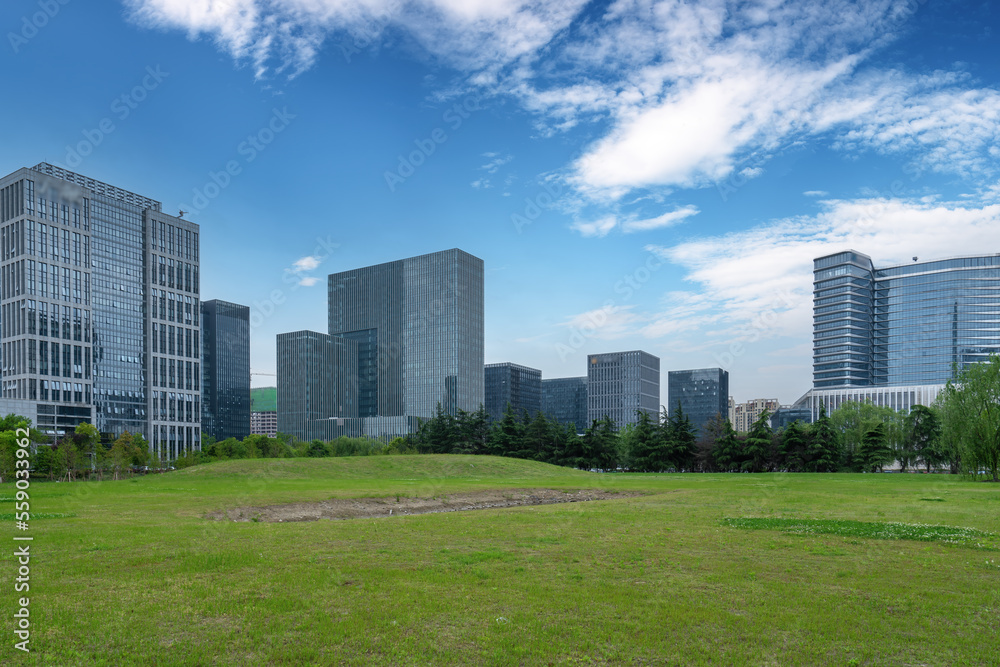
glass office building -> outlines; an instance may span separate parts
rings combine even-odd
[[[573,425],[578,433],[583,433],[590,425],[588,421],[588,402],[587,377],[571,377],[547,379],[541,381],[542,403],[542,411],[548,418],[556,421],[560,424],[566,426]]]
[[[250,364],[250,344],[249,307],[220,300],[208,300],[201,304],[202,350],[202,432],[219,440],[230,438],[242,439],[251,433]]]
[[[491,420],[498,420],[502,418],[509,403],[514,413],[519,419],[525,416],[534,417],[541,409],[541,371],[509,362],[485,365],[485,408]]]
[[[357,369],[358,345],[354,341],[317,332],[304,330],[277,335],[277,431],[304,440],[312,440],[323,426],[315,423],[319,420],[353,419],[358,417]]]
[[[460,250],[453,249],[329,275],[329,335],[353,341],[357,347],[358,417],[432,417],[438,405],[453,415],[459,409],[476,412],[484,403],[484,270],[482,260]]]
[[[83,422],[91,422],[108,438],[126,431],[143,435],[161,457],[169,459],[200,448],[199,250],[198,225],[163,213],[160,202],[46,163],[0,178],[0,275],[0,309],[2,348],[2,397],[36,402],[39,429],[59,437]]]
[[[962,257],[911,263],[881,268],[874,266],[869,256],[850,250],[814,259],[814,342],[813,393],[831,408],[840,394],[858,396],[858,390],[878,404],[906,410],[918,401],[930,401],[953,375],[953,371],[984,360],[1000,350],[1000,254]]]
[[[720,414],[725,420],[728,416],[729,394],[729,372],[720,368],[699,369],[672,371],[668,371],[668,412],[672,414],[679,404],[683,412],[689,418],[699,435],[710,419]]]
[[[618,429],[638,421],[638,411],[647,412],[654,421],[658,420],[660,404],[660,358],[643,351],[631,351],[588,355],[587,396],[588,404],[587,425],[606,416],[610,417]]]

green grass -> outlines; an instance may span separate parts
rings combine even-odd
[[[0,664],[67,665],[985,665],[1000,663],[1000,558],[968,544],[881,538],[879,533],[896,524],[965,528],[991,535],[1000,534],[1000,486],[933,475],[601,475],[508,459],[453,456],[376,457],[223,462],[139,479],[105,483],[31,483],[32,512],[74,515],[31,523],[31,655],[14,655],[12,633],[0,649]],[[479,489],[528,488],[643,490],[647,495],[613,500],[376,519],[292,523],[206,521],[205,513],[239,506],[366,496],[438,496]],[[852,526],[844,534],[738,530],[722,523],[728,516],[769,520],[773,528],[794,525]],[[6,582],[2,610],[9,627],[17,596],[10,581],[17,565],[9,547],[0,552]],[[18,531],[7,521],[7,545]]]
[[[803,535],[826,534],[848,537],[861,537],[871,539],[930,541],[982,549],[997,550],[996,535],[969,528],[888,522],[867,522],[843,520],[820,520],[742,517],[725,519],[723,524],[736,528],[763,530],[777,530],[783,532]]]

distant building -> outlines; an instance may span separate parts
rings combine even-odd
[[[277,335],[277,431],[294,436],[301,440],[310,440],[316,437],[313,429],[320,427],[313,422],[334,418],[347,419],[358,417],[358,400],[356,383],[358,346],[355,341],[311,331],[298,331]]]
[[[953,369],[988,360],[989,354],[1000,352],[1000,325],[995,304],[1000,300],[1000,254],[957,257],[878,268],[867,255],[849,250],[814,259],[813,387],[810,406],[814,420],[822,403],[830,412],[847,400],[865,400],[906,412],[915,404],[929,405],[953,376]]]
[[[208,300],[201,303],[202,353],[202,432],[219,440],[230,438],[242,439],[251,433],[250,362],[250,344],[249,307],[220,300]]]
[[[587,425],[606,416],[610,417],[619,429],[638,421],[637,411],[647,412],[657,422],[659,413],[660,367],[660,358],[643,351],[631,351],[588,355],[587,391],[588,395],[588,418]]]
[[[720,368],[707,368],[690,370],[668,371],[668,412],[672,413],[680,403],[682,410],[688,417],[693,425],[700,433],[709,420],[716,415],[728,416],[729,372]]]
[[[735,431],[741,433],[746,433],[750,431],[752,426],[765,410],[772,412],[779,408],[779,404],[777,399],[753,399],[744,403],[734,404],[730,398],[730,421]]]
[[[332,274],[328,277],[329,335],[352,341],[356,347],[358,417],[396,417],[431,418],[439,405],[452,415],[460,409],[472,412],[484,405],[484,269],[482,260],[458,249],[453,249]],[[403,419],[391,423],[410,424],[416,420]]]
[[[251,434],[265,435],[271,437],[275,437],[277,433],[277,411],[261,411],[259,412],[251,412],[250,423]]]
[[[541,383],[542,399],[542,411],[548,418],[552,419],[565,426],[574,425],[577,432],[582,433],[590,426],[588,419],[588,392],[587,377],[571,377],[566,378],[543,379]]]
[[[485,409],[491,420],[498,420],[502,418],[509,403],[514,413],[519,419],[526,415],[532,417],[541,410],[541,371],[509,362],[489,364],[484,367],[485,387]]]

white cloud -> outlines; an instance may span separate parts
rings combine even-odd
[[[592,222],[586,222],[576,221],[570,227],[585,237],[604,237],[614,229],[618,224],[617,219],[613,216],[608,216]]]
[[[320,278],[319,277],[308,277],[303,277],[298,281],[298,285],[306,287],[311,287],[319,282]]]
[[[830,194],[826,191],[820,190],[811,190],[803,192],[803,195],[807,197],[826,197]]]
[[[643,219],[631,219],[625,220],[622,224],[623,231],[630,232],[645,231],[673,226],[682,222],[686,219],[699,213],[699,208],[690,205],[685,207],[669,212],[653,218]]]
[[[544,3],[521,0],[331,0],[231,0],[227,2],[206,2],[202,0],[125,0],[131,18],[141,25],[166,29],[183,29],[192,40],[204,34],[214,38],[219,47],[240,61],[251,61],[257,76],[264,76],[269,69],[297,75],[313,65],[326,38],[335,35],[346,58],[365,49],[390,26],[401,27],[430,54],[465,70],[479,70],[507,63],[519,57],[536,52],[571,21],[585,4],[584,0],[556,0]]]
[[[292,266],[293,266],[292,271],[296,273],[313,270],[319,266],[321,262],[320,258],[313,256],[305,256],[295,261]]]

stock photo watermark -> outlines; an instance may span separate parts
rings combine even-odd
[[[170,74],[162,70],[160,65],[146,67],[145,74],[139,84],[113,99],[109,106],[111,112],[119,122],[126,120],[137,107],[148,98],[150,93],[157,89]],[[118,128],[111,117],[103,117],[95,127],[82,130],[83,139],[74,144],[66,146],[66,154],[63,165],[72,169],[77,167],[102,144],[107,137]]]
[[[737,358],[741,357],[746,351],[746,345],[755,343],[760,340],[762,335],[776,326],[779,320],[780,314],[795,307],[798,302],[790,291],[778,291],[773,295],[772,306],[762,311],[748,322],[737,334],[737,339],[730,344],[726,352],[713,354],[720,368],[729,368]]]
[[[15,528],[20,531],[29,531],[30,514],[30,486],[29,471],[31,454],[29,432],[27,428],[17,428],[15,433],[17,447],[16,451],[15,494]],[[14,592],[19,593],[26,593],[30,591],[30,563],[31,555],[30,544],[17,544],[21,542],[31,542],[33,537],[25,535],[17,535],[13,537],[16,549],[13,554],[17,561],[18,568],[14,582]],[[29,653],[31,627],[29,606],[30,597],[20,597],[17,602],[17,610],[13,615],[15,622],[14,634],[21,641],[14,644],[15,649]]]
[[[234,158],[227,161],[220,171],[209,171],[207,180],[202,186],[194,188],[191,203],[187,205],[189,210],[201,212],[230,185],[235,177],[241,174],[245,165],[249,165],[275,140],[276,136],[285,130],[297,116],[288,111],[287,106],[281,109],[273,108],[271,117],[260,129],[248,135],[236,148],[236,153],[241,159]]]
[[[37,35],[60,12],[62,7],[68,4],[72,0],[38,0],[37,5],[39,11],[23,16],[20,30],[16,33],[11,31],[6,35],[14,53],[18,54],[21,48]]]
[[[413,141],[414,149],[406,154],[399,154],[397,166],[394,170],[386,170],[383,175],[389,191],[394,193],[399,186],[406,182],[438,149],[442,145],[448,141],[449,136],[443,127],[435,127],[425,138],[418,138]],[[482,109],[480,105],[481,99],[476,96],[471,96],[447,109],[442,115],[442,120],[452,132],[458,131],[473,113]]]
[[[557,182],[544,182],[543,187],[544,191],[524,200],[525,206],[521,211],[511,215],[511,222],[516,232],[521,235],[525,226],[533,224],[542,214],[545,210],[553,207],[563,192],[562,186]]]

